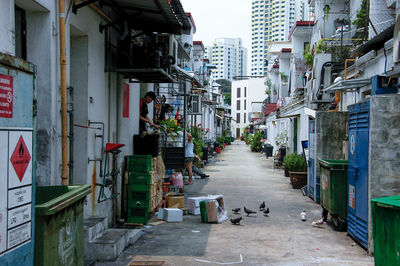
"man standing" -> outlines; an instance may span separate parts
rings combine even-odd
[[[160,128],[160,127],[154,124],[148,117],[148,108],[147,104],[151,103],[156,97],[155,93],[151,91],[149,93],[148,91],[140,101],[140,121],[139,130],[140,134],[141,134],[146,131],[146,123],[153,127]]]

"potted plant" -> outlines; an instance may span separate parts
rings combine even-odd
[[[251,150],[255,152],[260,152],[262,149],[262,145],[261,141],[263,137],[263,133],[259,132],[256,132],[253,137],[251,145]]]
[[[291,182],[293,188],[295,189],[299,189],[307,185],[307,165],[306,161],[304,157],[296,153],[286,155],[284,160],[285,168],[289,171],[290,179],[290,184]]]

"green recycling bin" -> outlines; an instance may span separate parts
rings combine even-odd
[[[400,265],[400,196],[393,196],[374,199],[371,200],[372,214],[372,225],[374,244],[374,249],[375,265]]]
[[[91,185],[71,185],[67,186],[56,186],[36,187],[35,226],[35,243],[34,254],[35,266],[44,265],[48,266],[69,265],[83,265],[84,261],[83,232],[83,205],[86,197],[91,191]]]
[[[333,224],[335,230],[341,231],[345,230],[346,226],[347,211],[348,187],[347,179],[348,171],[348,160],[339,160],[319,159],[320,167],[320,181],[321,203],[322,207],[326,209],[331,215],[331,220]]]

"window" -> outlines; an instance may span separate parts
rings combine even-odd
[[[247,97],[247,87],[244,87],[244,97]],[[260,61],[261,61],[261,60],[260,59]]]
[[[237,110],[240,110],[240,100],[237,100]]]
[[[246,122],[246,113],[244,113],[244,120],[243,118],[245,124]]]
[[[237,113],[236,122],[239,123],[240,123],[240,113]]]
[[[242,109],[246,110],[246,106],[247,100],[244,100],[244,108]]]
[[[241,87],[237,88],[237,98],[240,98],[241,97],[240,92],[241,88],[239,88]]]

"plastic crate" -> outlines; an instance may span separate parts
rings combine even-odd
[[[129,186],[131,190],[138,191],[150,191],[150,190],[152,175],[151,173],[147,173],[131,172],[133,173],[129,173]]]
[[[152,170],[152,156],[150,155],[129,155],[131,156],[127,156],[127,168],[128,172],[148,172]]]
[[[128,208],[132,208],[130,207],[137,208],[148,208],[150,204],[150,192],[132,191],[131,189],[128,193]]]
[[[128,215],[127,219],[128,223],[136,223],[147,224],[149,219],[149,213],[148,208],[135,208],[129,207],[128,210]]]
[[[208,221],[207,214],[206,205],[207,201],[201,201],[200,203],[200,207],[201,219],[203,223],[207,223]]]

